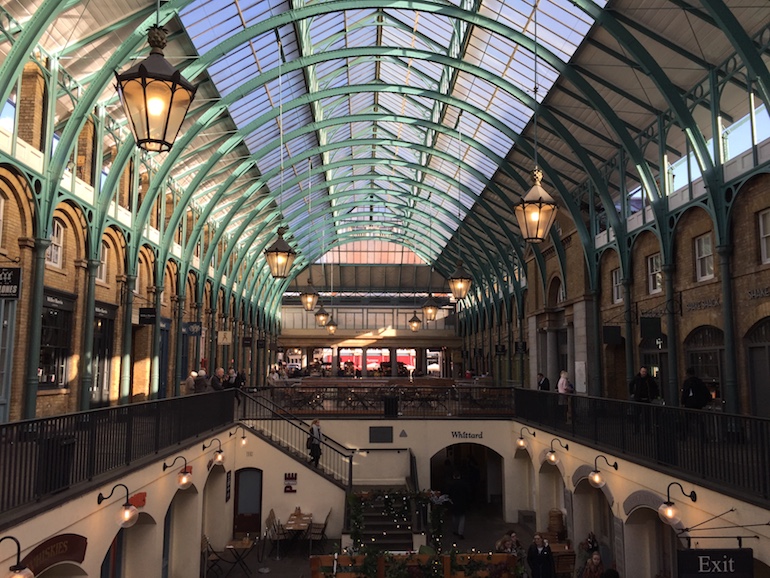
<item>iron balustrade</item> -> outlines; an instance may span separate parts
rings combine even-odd
[[[540,427],[600,450],[622,455],[632,461],[655,468],[721,493],[767,508],[770,504],[770,419],[729,414],[719,411],[699,410],[577,395],[565,395],[552,392],[515,388],[516,418],[525,423]]]
[[[152,455],[192,438],[233,422],[233,390],[125,405],[38,419],[0,424],[0,515],[54,494]]]
[[[304,457],[310,462],[310,455],[306,445],[310,432],[310,424],[286,411],[278,405],[268,399],[250,394],[241,394],[240,414],[242,421],[261,437],[267,441],[281,448],[296,457]],[[319,466],[323,471],[342,483],[348,491],[352,486],[352,450],[344,446],[322,434],[323,438],[321,444],[322,451]]]

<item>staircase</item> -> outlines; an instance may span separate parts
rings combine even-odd
[[[362,543],[365,547],[383,551],[410,551],[414,550],[413,541],[413,528],[412,503],[403,515],[403,519],[393,519],[400,516],[396,513],[387,511],[384,501],[379,499],[363,503],[363,518]],[[406,486],[401,490],[406,491]],[[399,508],[393,508],[398,512]]]

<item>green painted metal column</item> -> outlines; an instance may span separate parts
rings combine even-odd
[[[624,318],[625,340],[626,380],[626,385],[630,384],[635,375],[635,363],[634,359],[635,345],[635,338],[633,326],[632,291],[633,281],[630,277],[624,277],[622,280],[624,295]]]
[[[677,309],[675,297],[674,283],[675,265],[671,263],[664,263],[661,268],[665,279],[665,289],[668,351],[668,378],[666,384],[660,384],[661,394],[668,406],[679,406],[679,379],[678,360],[679,350],[677,324]]]
[[[29,323],[30,331],[28,337],[27,371],[24,395],[23,419],[32,419],[36,417],[36,405],[39,379],[38,374],[41,344],[43,303],[44,293],[45,258],[47,249],[51,244],[50,238],[35,238],[33,252],[34,257],[33,276],[31,287]]]
[[[731,256],[731,247],[727,245],[718,245],[717,250],[719,261],[721,281],[724,340],[725,349],[724,372],[722,383],[722,396],[726,405],[725,410],[730,413],[739,413],[740,407],[736,370],[736,360],[735,331],[733,313],[733,292],[730,274]]]
[[[123,345],[121,365],[120,390],[120,394],[119,403],[125,404],[130,402],[131,390],[132,339],[132,316],[134,296],[134,292],[136,281],[136,275],[126,275],[124,287],[125,292],[124,299],[123,332]]]
[[[94,336],[96,272],[100,264],[100,260],[88,259],[86,263],[86,293],[84,305],[84,322],[82,343],[81,368],[82,376],[80,388],[79,403],[79,411],[90,410],[91,392],[93,385],[93,342]]]
[[[161,327],[161,296],[164,289],[164,285],[156,285],[154,296],[155,321],[152,330],[151,366],[150,387],[150,392],[149,399],[166,398],[166,392],[159,392],[160,371]]]
[[[175,368],[173,372],[175,377],[174,390],[174,396],[179,396],[182,394],[181,389],[181,382],[187,378],[187,369],[182,367],[182,359],[183,355],[182,349],[185,299],[184,295],[178,295],[176,305],[176,326],[175,349]]]

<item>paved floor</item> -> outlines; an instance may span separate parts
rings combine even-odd
[[[515,524],[508,524],[503,521],[499,507],[490,507],[480,511],[469,513],[466,521],[465,538],[461,540],[451,534],[450,519],[445,522],[444,548],[449,549],[454,545],[459,551],[492,551],[495,543],[507,529],[516,529],[519,540],[526,546],[531,542],[531,530]],[[276,560],[276,552],[265,553],[261,561],[256,549],[249,554],[246,560],[252,576],[256,578],[263,576],[270,578],[310,578],[307,544],[302,542],[285,553],[283,546],[280,560]],[[325,545],[323,553],[332,553],[339,550],[339,540],[330,540]],[[232,568],[228,578],[243,578],[248,575],[238,566]],[[223,575],[210,572],[208,578]],[[322,553],[316,549],[314,553]]]

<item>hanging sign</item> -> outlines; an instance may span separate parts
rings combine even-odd
[[[183,333],[186,331],[187,334],[193,336],[197,336],[201,335],[202,330],[202,326],[201,322],[188,322],[184,323],[182,327]]]
[[[139,325],[154,325],[156,321],[156,311],[154,307],[148,308],[139,308]]]
[[[497,344],[495,347],[495,354],[498,356],[504,356],[506,353],[506,346],[503,344]]]
[[[753,550],[749,547],[740,549],[695,549],[681,550],[677,552],[678,564],[678,578],[754,578]]]
[[[17,299],[20,297],[21,275],[21,268],[0,267],[0,299]]]

